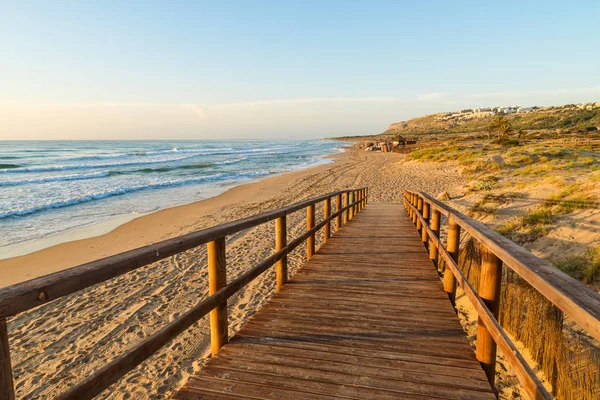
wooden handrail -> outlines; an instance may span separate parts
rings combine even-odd
[[[491,251],[516,273],[524,279],[534,288],[565,313],[583,329],[596,339],[600,341],[600,294],[556,268],[548,262],[540,258],[481,223],[461,213],[423,193],[417,193],[429,202],[431,206],[447,217],[452,216],[463,230]]]
[[[445,277],[445,281],[454,280],[460,285],[479,315],[477,346],[477,356],[485,370],[491,384],[494,385],[495,345],[500,347],[528,395],[535,399],[551,399],[552,397],[541,383],[531,368],[521,355],[497,320],[497,302],[499,297],[500,279],[502,262],[522,277],[533,287],[564,312],[595,338],[600,340],[600,295],[591,289],[565,274],[489,228],[423,193],[417,192],[405,191],[404,205],[409,215],[413,217],[413,221],[419,220],[429,239],[434,252],[430,250],[430,254],[435,255],[441,254],[451,272],[452,279]],[[439,217],[432,221],[435,226],[431,227],[418,209],[418,198],[429,205],[429,209],[436,213],[444,214],[451,225],[455,224],[481,243],[486,256],[482,266],[479,295],[458,267],[457,259],[444,246],[436,233],[439,232]]]
[[[205,229],[170,239],[64,270],[0,289],[0,319],[11,316],[64,296],[153,263],[160,260],[240,231],[257,226],[275,219],[292,213],[308,206],[325,200],[338,194],[351,192],[346,190],[332,193],[297,203],[289,206],[217,226]]]
[[[284,240],[279,243],[276,253],[256,265],[228,284],[224,285],[225,251],[225,236],[277,219],[276,230],[285,230],[285,216],[306,207],[313,207],[317,203],[352,192],[347,190],[332,193],[272,211],[193,233],[127,252],[5,288],[0,290],[0,328],[6,326],[6,316],[13,315],[57,298],[136,269],[159,260],[200,245],[209,243],[209,263],[215,277],[214,287],[209,296],[173,321],[62,394],[58,399],[90,399],[100,393],[161,348],[172,339],[210,312],[216,310],[215,319],[211,318],[211,339],[213,354],[226,341],[227,331],[226,300],[279,261],[285,260],[288,254],[321,229],[358,204],[358,200],[338,209],[322,221],[288,244]],[[0,394],[0,399],[13,399],[12,375],[6,329],[0,329]],[[31,294],[38,294],[35,301]],[[285,283],[285,277],[279,283]]]

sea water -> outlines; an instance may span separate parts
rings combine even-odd
[[[0,247],[11,245],[36,239],[120,217],[143,214],[167,207],[188,203],[214,196],[233,186],[271,175],[305,168],[330,161],[325,155],[339,152],[343,143],[329,140],[308,141],[0,141]]]

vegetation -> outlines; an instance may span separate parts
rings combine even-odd
[[[600,283],[600,247],[590,247],[586,253],[582,255],[575,255],[551,260],[554,266],[576,279],[583,281],[587,284],[592,285]]]
[[[489,125],[487,129],[489,133],[497,133],[498,140],[512,133],[513,131],[510,123],[504,115],[496,115],[492,120]]]
[[[582,109],[573,104],[554,107],[546,107],[525,113],[510,114],[502,116],[519,138],[523,138],[533,131],[537,134],[541,131],[553,131],[560,134],[571,133],[597,133],[600,125],[600,106],[592,109]],[[391,124],[384,135],[388,134],[410,136],[462,133],[487,132],[490,125],[496,124],[498,116],[464,117],[448,120],[444,119],[445,113],[438,113],[424,116],[401,122]]]

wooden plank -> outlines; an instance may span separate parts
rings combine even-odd
[[[311,341],[309,337],[304,340],[288,340],[284,337],[267,336],[267,335],[255,337],[239,334],[232,339],[233,344],[262,344],[275,347],[287,347],[297,349],[315,350],[315,351],[332,353],[354,355],[368,357],[375,357],[382,360],[394,360],[416,362],[424,364],[430,364],[438,366],[448,366],[481,370],[480,364],[472,357],[465,359],[444,357],[442,354],[428,355],[422,355],[401,352],[396,346],[393,350],[377,349],[373,345],[367,349],[361,347],[357,345],[349,346],[342,342],[332,341],[326,343],[323,341]]]
[[[254,374],[271,374],[280,376],[286,379],[293,378],[301,378],[307,381],[333,383],[339,386],[353,386],[379,390],[384,390],[407,394],[426,396],[433,398],[458,399],[495,399],[495,395],[489,392],[434,385],[397,380],[374,376],[350,374],[338,372],[323,373],[322,371],[309,368],[292,367],[279,365],[275,366],[270,364],[252,361],[245,361],[232,364],[226,369],[248,371]],[[184,387],[202,388],[208,381],[198,381],[199,376],[194,376]],[[281,398],[304,399],[307,392],[298,397],[279,397]],[[276,390],[270,386],[265,386],[266,391]],[[227,379],[220,379],[219,382],[231,382]],[[362,398],[373,398],[373,396],[366,396]],[[247,392],[250,396],[256,393]],[[177,396],[182,400],[186,397]],[[212,369],[212,364],[207,367]]]
[[[203,369],[184,386],[176,398],[201,398],[204,393],[212,395],[220,393],[251,398],[383,398],[457,398],[491,399],[495,396],[455,314],[422,241],[411,222],[400,209],[402,205],[370,204],[324,244],[298,273],[258,311]]]
[[[247,382],[263,386],[275,386],[287,389],[300,390],[319,395],[329,398],[336,395],[346,398],[356,399],[375,398],[382,400],[410,399],[425,400],[432,397],[424,396],[412,393],[403,393],[396,391],[392,391],[370,387],[365,387],[350,385],[342,385],[325,381],[310,380],[298,378],[294,376],[282,376],[275,374],[253,372],[249,372],[242,369],[226,369],[218,367],[208,367],[200,372],[201,375],[211,376],[216,378]]]
[[[234,358],[239,354],[244,352],[258,354],[274,355],[286,357],[338,363],[349,365],[357,365],[394,370],[400,368],[404,370],[437,375],[466,377],[473,380],[485,382],[485,379],[481,375],[480,368],[472,369],[412,361],[400,360],[393,360],[366,355],[350,355],[341,353],[327,351],[322,347],[317,350],[304,348],[301,349],[282,346],[277,346],[264,343],[236,343],[227,348],[222,355]],[[489,389],[489,385],[483,387]]]
[[[478,391],[491,392],[490,386],[486,379],[474,379],[468,376],[469,371],[459,370],[452,371],[447,367],[448,374],[435,374],[425,371],[407,368],[407,364],[394,368],[386,368],[363,365],[356,361],[352,363],[326,360],[322,357],[315,358],[303,357],[297,357],[287,354],[285,356],[259,351],[255,348],[249,351],[243,351],[234,345],[223,350],[223,354],[218,357],[224,360],[228,360],[230,364],[242,363],[249,361],[266,364],[274,370],[281,366],[310,369],[321,371],[324,375],[331,372],[341,373],[362,376],[369,376],[401,381],[405,382],[422,383],[427,385],[442,386],[450,388],[461,388]]]

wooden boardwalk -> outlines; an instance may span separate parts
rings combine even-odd
[[[416,230],[401,205],[375,203],[368,206],[331,238],[255,316],[176,394],[177,399],[365,399],[420,399],[441,398],[496,399],[485,374],[476,358]]]

